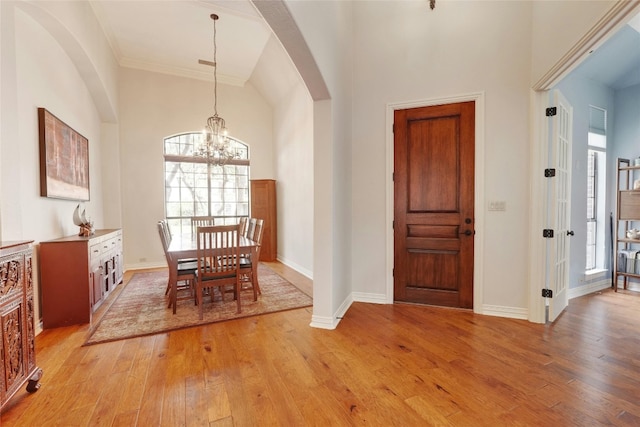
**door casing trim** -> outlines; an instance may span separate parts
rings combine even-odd
[[[485,185],[484,180],[484,150],[485,146],[484,131],[485,92],[477,92],[446,97],[391,103],[386,105],[386,213],[386,288],[385,303],[394,304],[394,286],[393,278],[394,258],[394,235],[393,230],[394,208],[394,187],[393,182],[394,160],[394,140],[393,127],[395,110],[475,101],[475,150],[474,197],[475,233],[474,240],[473,311],[481,314],[483,303],[483,286],[484,230]]]

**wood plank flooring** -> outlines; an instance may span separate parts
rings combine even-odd
[[[301,309],[81,348],[87,333],[87,326],[46,330],[36,338],[38,365],[44,369],[41,389],[32,395],[21,390],[0,416],[1,427],[20,426],[389,426],[640,426],[640,294],[632,291],[607,291],[571,300],[568,308],[554,325],[539,325],[523,321],[485,316],[452,309],[399,304],[389,305],[354,303],[334,332],[309,327],[312,309]],[[305,288],[311,289],[310,281],[289,271]]]

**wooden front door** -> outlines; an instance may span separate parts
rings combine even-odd
[[[473,308],[474,194],[475,101],[461,103],[397,110],[394,115],[394,300],[399,301],[465,308]]]

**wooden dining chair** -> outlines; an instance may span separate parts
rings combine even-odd
[[[240,236],[244,236],[246,237],[248,218],[249,217],[244,216],[239,218],[238,227]]]
[[[242,257],[240,259],[240,270],[242,285],[242,289],[248,288],[246,285],[250,284],[254,294],[254,301],[257,300],[257,295],[262,293],[261,292],[257,275],[254,277],[253,262],[258,263],[264,228],[264,219],[256,219],[256,222],[252,240],[257,243],[257,248],[251,255]]]
[[[165,237],[167,248],[171,243],[172,239],[172,235],[168,221],[166,219],[158,221],[162,224]],[[184,259],[177,259],[178,265],[182,264],[186,264],[195,263],[196,259],[194,258],[188,258]],[[167,288],[165,292],[165,296],[169,293],[170,289],[170,285],[168,282]],[[192,269],[194,264],[186,266],[185,270]]]
[[[196,236],[197,227],[204,226],[214,226],[216,221],[214,216],[193,216],[195,217],[191,217],[192,236]]]
[[[203,320],[203,289],[209,289],[212,302],[214,298],[214,288],[219,288],[223,303],[226,292],[231,285],[234,296],[237,301],[237,313],[241,313],[240,283],[238,259],[239,255],[239,234],[237,225],[228,225],[224,226],[199,226],[196,231],[197,245],[196,294],[196,302],[199,306],[199,319]]]
[[[169,293],[169,302],[168,307],[173,309],[173,314],[176,314],[178,295],[178,291],[185,290],[190,294],[189,298],[191,298],[193,294],[195,279],[195,274],[197,267],[197,263],[194,261],[190,262],[177,263],[177,276],[176,283],[172,287],[169,280],[165,294]],[[168,249],[169,245],[163,221],[159,221],[157,225],[160,238],[168,265],[174,262]],[[183,285],[179,285],[179,282],[183,282]]]
[[[172,237],[169,226],[167,220],[160,220],[158,223],[162,226],[162,230],[164,235],[164,238],[168,245],[170,244]]]
[[[254,240],[253,235],[255,230],[257,218],[249,218],[248,220],[246,234],[245,232],[245,237],[249,238],[250,240]]]
[[[160,220],[157,224],[161,232],[160,236],[166,258],[167,256],[167,248],[169,247],[171,240],[171,235],[169,230],[167,220]],[[167,286],[165,291],[165,295],[169,294],[171,286],[170,285],[170,281],[168,281]],[[168,257],[166,262],[169,262]]]

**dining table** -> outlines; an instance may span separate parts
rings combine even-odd
[[[168,247],[169,260],[169,285],[172,293],[177,292],[178,264],[180,260],[189,259],[197,259],[197,240],[196,235],[186,234],[173,237]],[[254,262],[251,263],[253,280],[255,280],[255,285],[259,290],[258,273],[258,243],[244,236],[239,236],[238,240],[239,252],[240,255],[249,255]]]

